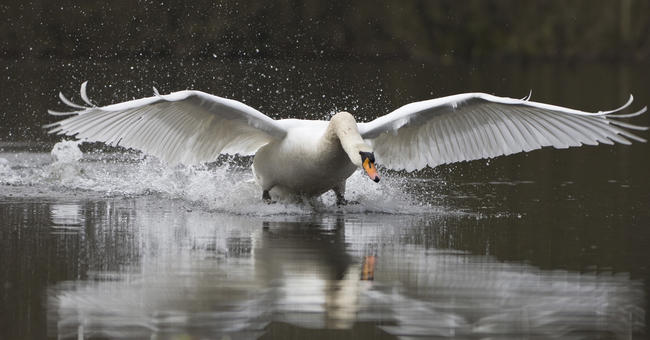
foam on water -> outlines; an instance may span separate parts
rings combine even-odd
[[[407,180],[399,177],[389,178],[385,176],[378,185],[359,172],[348,178],[346,198],[359,203],[337,208],[334,194],[329,192],[319,198],[305,199],[281,199],[271,206],[261,201],[261,189],[254,181],[250,168],[228,163],[218,166],[169,166],[155,158],[129,152],[105,153],[101,152],[82,154],[77,141],[61,141],[54,146],[49,158],[43,159],[43,154],[33,154],[29,157],[16,158],[12,161],[3,158],[0,162],[0,183],[5,185],[39,187],[39,192],[45,190],[72,193],[77,197],[90,196],[124,196],[157,195],[170,199],[179,199],[199,208],[222,212],[252,215],[301,214],[336,212],[363,213],[371,212],[393,214],[415,214],[441,212],[441,208],[420,204],[405,188]]]
[[[83,157],[83,152],[78,148],[82,141],[71,141],[64,140],[54,145],[54,146],[50,154],[55,157],[56,161],[62,163],[70,163],[75,162],[79,160]]]
[[[0,158],[0,176],[8,175],[12,173],[12,169],[10,167],[9,162],[8,160],[4,158]]]

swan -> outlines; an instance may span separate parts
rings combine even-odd
[[[60,100],[75,111],[69,112],[48,111],[51,115],[69,117],[44,126],[50,134],[73,136],[77,139],[142,150],[172,164],[194,164],[213,161],[221,154],[255,155],[252,168],[255,180],[261,187],[263,201],[271,202],[271,192],[315,197],[333,189],[338,204],[345,204],[345,180],[358,169],[363,169],[372,181],[380,181],[375,162],[390,169],[411,171],[443,164],[494,157],[539,149],[548,146],[563,148],[585,145],[643,142],[647,141],[629,130],[645,131],[649,128],[619,121],[643,114],[647,107],[633,113],[621,114],[633,101],[633,96],[618,109],[592,113],[544,103],[530,101],[530,94],[521,100],[482,93],[465,93],[411,103],[369,122],[359,122],[348,112],[335,113],[329,121],[319,120],[287,119],[274,120],[244,103],[192,90],[179,91],[162,96],[154,87],[154,96],[99,107],[92,103],[86,93],[87,81],[81,85],[80,94],[86,106],[78,105],[59,93]]]

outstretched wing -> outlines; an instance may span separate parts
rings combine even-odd
[[[48,111],[54,115],[73,115],[73,116],[45,126],[52,133],[74,136],[80,140],[102,142],[110,145],[138,149],[172,163],[193,164],[215,160],[220,153],[248,155],[254,153],[257,149],[275,139],[282,139],[287,133],[275,120],[240,102],[215,96],[198,91],[180,91],[165,95],[159,95],[156,90],[154,96],[101,107],[94,106],[87,97],[85,81],[81,88],[81,97],[90,107],[85,107],[73,103],[60,94],[61,101],[70,106],[81,110],[62,113]]]
[[[613,111],[592,113],[521,99],[504,98],[482,93],[467,93],[408,104],[371,122],[357,124],[363,138],[371,143],[380,164],[392,169],[418,170],[427,166],[434,167],[441,164],[472,160],[529,151],[548,146],[563,148],[574,146],[618,143],[630,144],[629,140],[646,141],[627,130],[647,130],[647,128],[622,122],[616,119],[633,117],[644,113],[647,107],[630,114],[614,114],[630,106],[633,99],[632,95],[625,105]]]

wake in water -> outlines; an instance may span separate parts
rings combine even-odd
[[[0,158],[0,183],[9,188],[13,196],[72,195],[76,197],[129,197],[145,195],[157,195],[167,199],[179,199],[199,208],[221,212],[251,215],[304,214],[332,212],[406,214],[416,214],[440,212],[441,208],[419,202],[417,198],[407,193],[407,179],[399,177],[385,178],[378,186],[359,172],[348,178],[346,195],[347,199],[359,203],[341,207],[336,206],[334,193],[329,192],[318,198],[280,200],[274,204],[265,204],[261,199],[261,189],[254,180],[249,166],[244,166],[229,162],[220,165],[184,166],[169,166],[152,157],[126,151],[113,153],[99,152],[81,153],[79,141],[63,141],[56,144],[49,155],[42,153],[19,153],[5,154],[6,158]]]

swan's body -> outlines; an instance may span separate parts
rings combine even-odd
[[[333,131],[328,131],[329,124],[325,121],[311,121],[288,120],[279,122],[287,123],[287,136],[279,141],[273,141],[261,147],[255,154],[253,168],[256,180],[265,191],[274,188],[283,193],[296,193],[309,196],[317,196],[335,188],[344,190],[346,179],[358,169],[357,165],[353,164],[341,145]]]
[[[564,148],[572,146],[621,143],[630,144],[629,140],[646,141],[628,131],[648,129],[617,120],[645,113],[646,107],[631,114],[616,114],[631,105],[632,97],[624,106],[612,111],[592,113],[521,99],[504,98],[481,93],[468,93],[408,104],[369,123],[357,123],[351,114],[344,112],[334,115],[330,121],[322,121],[291,119],[275,120],[240,102],[222,98],[197,91],[183,91],[134,100],[98,108],[87,97],[84,82],[80,96],[89,106],[80,106],[59,95],[63,103],[81,110],[67,113],[49,112],[55,115],[75,115],[49,125],[50,133],[73,135],[80,139],[139,149],[172,163],[189,164],[214,161],[220,153],[255,155],[253,166],[255,178],[262,188],[264,199],[270,200],[269,191],[273,189],[283,193],[316,196],[333,189],[339,202],[344,202],[345,181],[357,168],[364,168],[372,180],[379,181],[374,165],[375,153],[382,166],[410,171],[441,164],[499,156],[538,149],[545,146]]]

